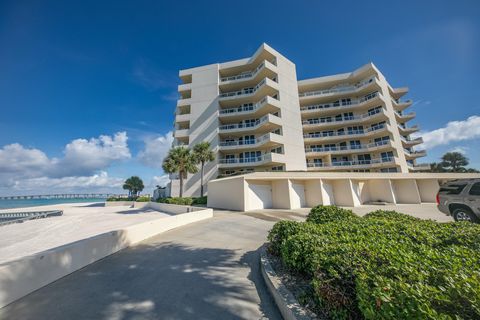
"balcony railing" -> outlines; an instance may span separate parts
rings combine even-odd
[[[370,78],[362,81],[352,86],[338,87],[329,89],[299,93],[299,97],[305,97],[312,96],[325,95],[335,93],[339,93],[343,92],[354,91],[371,83],[377,78],[373,77],[372,77]]]
[[[344,117],[340,119],[336,119],[335,117],[327,118],[321,118],[306,120],[305,120],[301,122],[305,125],[310,125],[328,123],[340,122],[359,121],[376,115],[382,112],[382,109],[375,109],[377,110],[373,111],[363,114],[356,116],[344,116]]]
[[[332,162],[331,164],[317,163],[307,163],[307,167],[340,167],[359,166],[372,165],[386,163],[390,163],[394,162],[394,158],[390,157],[386,157],[384,158],[374,159],[370,160],[366,160],[346,161],[340,161]]]
[[[366,150],[374,148],[383,146],[390,145],[390,141],[388,139],[387,141],[383,141],[369,144],[359,145],[342,146],[320,147],[310,147],[305,148],[305,152],[308,153],[318,153],[325,152],[340,151],[361,150]]]
[[[218,112],[222,115],[229,115],[237,113],[241,113],[252,112],[260,108],[266,103],[267,99],[267,97],[265,97],[255,104],[250,106],[242,106],[233,108],[223,109]]]
[[[254,163],[268,161],[272,160],[271,153],[267,153],[260,156],[252,157],[247,157],[241,158],[237,157],[233,158],[228,158],[219,159],[219,163],[222,164],[241,164]]]
[[[356,105],[360,105],[367,101],[368,101],[376,97],[380,96],[380,92],[373,92],[359,99],[352,100],[343,102],[339,101],[333,103],[319,104],[305,106],[301,107],[301,111],[307,111],[320,109],[337,108],[349,108]]]
[[[272,114],[267,114],[253,122],[243,123],[233,124],[229,124],[220,126],[219,129],[221,131],[235,130],[239,129],[252,128],[258,126],[263,123],[268,121],[269,117]]]
[[[395,111],[396,114],[400,117],[405,117],[414,118],[416,116],[416,112],[413,111],[408,113],[404,113],[400,111]]]
[[[237,91],[229,92],[224,93],[220,94],[220,98],[230,97],[239,96],[249,95],[253,94],[262,86],[266,83],[266,78],[261,81],[254,87],[252,88],[248,88]]]
[[[408,143],[423,143],[423,139],[422,137],[418,137],[413,139],[409,138],[406,138],[402,136],[400,137],[403,142]]]
[[[426,150],[419,150],[411,151],[405,148],[404,147],[404,152],[409,155],[414,156],[422,156],[426,155]]]
[[[243,73],[235,76],[223,77],[222,77],[220,81],[222,82],[239,80],[242,79],[252,78],[265,66],[265,62],[262,62],[255,70],[248,72]]]
[[[263,135],[255,139],[240,140],[230,141],[222,141],[218,144],[221,146],[236,146],[253,145],[261,143],[269,139],[270,137],[270,133]]]
[[[324,132],[312,134],[304,134],[304,138],[313,138],[330,137],[334,136],[355,135],[363,135],[367,133],[379,130],[386,128],[386,124],[382,124],[363,130],[351,130],[338,132],[332,131],[334,132]]]

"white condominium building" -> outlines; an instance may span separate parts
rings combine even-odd
[[[425,170],[426,166],[417,166],[416,159],[425,155],[425,151],[414,150],[414,146],[423,142],[421,138],[410,139],[410,134],[419,130],[418,126],[406,126],[407,122],[415,117],[415,112],[404,113],[405,109],[411,105],[411,101],[399,101],[408,92],[407,88],[392,88],[378,69],[370,63],[352,72],[336,75],[298,81],[295,64],[264,43],[251,58],[203,66],[179,71],[179,76],[183,83],[178,88],[179,95],[175,115],[174,146],[185,145],[191,147],[202,141],[208,141],[217,155],[216,160],[207,165],[205,182],[220,177],[259,171],[322,171],[405,172]],[[184,196],[198,195],[200,188],[200,174],[189,174],[184,186]],[[179,180],[172,176],[171,195],[178,196]]]

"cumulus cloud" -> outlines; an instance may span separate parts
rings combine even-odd
[[[144,140],[145,145],[144,149],[138,154],[138,158],[140,162],[150,167],[157,168],[161,168],[163,160],[167,154],[173,142],[173,134],[170,130],[167,134],[148,138]]]
[[[158,185],[161,187],[165,187],[170,181],[169,175],[167,174],[160,176],[154,176],[151,181],[150,183],[150,187],[153,188],[154,188]]]
[[[462,146],[458,146],[453,148],[448,152],[457,152],[465,155],[466,153],[467,155],[467,150],[470,148]]]
[[[433,148],[440,145],[446,145],[453,142],[463,141],[478,138],[480,137],[480,116],[474,115],[462,121],[454,121],[448,122],[446,126],[432,131],[424,132],[419,133],[418,135],[423,137],[424,143],[425,148]]]
[[[0,149],[0,189],[9,190],[20,190],[47,189],[69,190],[85,188],[99,188],[103,187],[114,188],[119,186],[121,179],[111,178],[104,170],[114,162],[132,158],[127,143],[128,138],[126,132],[118,132],[112,136],[102,135],[97,138],[73,140],[65,146],[62,158],[49,158],[42,150],[23,146],[17,143],[6,145]]]
[[[108,173],[104,171],[100,171],[100,172],[91,176],[76,176],[57,178],[43,177],[19,180],[16,181],[12,187],[14,190],[27,191],[45,190],[47,187],[49,193],[54,192],[60,192],[64,193],[73,192],[80,192],[84,191],[89,192],[101,192],[105,190],[110,190],[121,187],[123,183],[123,179],[108,176]]]

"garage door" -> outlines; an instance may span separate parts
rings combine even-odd
[[[293,196],[291,205],[292,209],[306,207],[305,193],[305,189],[303,184],[297,184],[293,183],[292,186],[293,191]]]
[[[248,210],[254,210],[259,209],[272,208],[272,193],[270,185],[249,184],[248,196],[249,205]]]

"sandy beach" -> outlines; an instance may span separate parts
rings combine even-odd
[[[0,227],[0,264],[59,246],[103,233],[124,228],[128,226],[169,216],[168,214],[149,209],[133,209],[128,206],[104,207],[102,203],[70,203],[45,206],[0,210],[0,212],[9,212],[57,210],[63,210],[63,216],[32,220],[21,223],[16,223]]]

